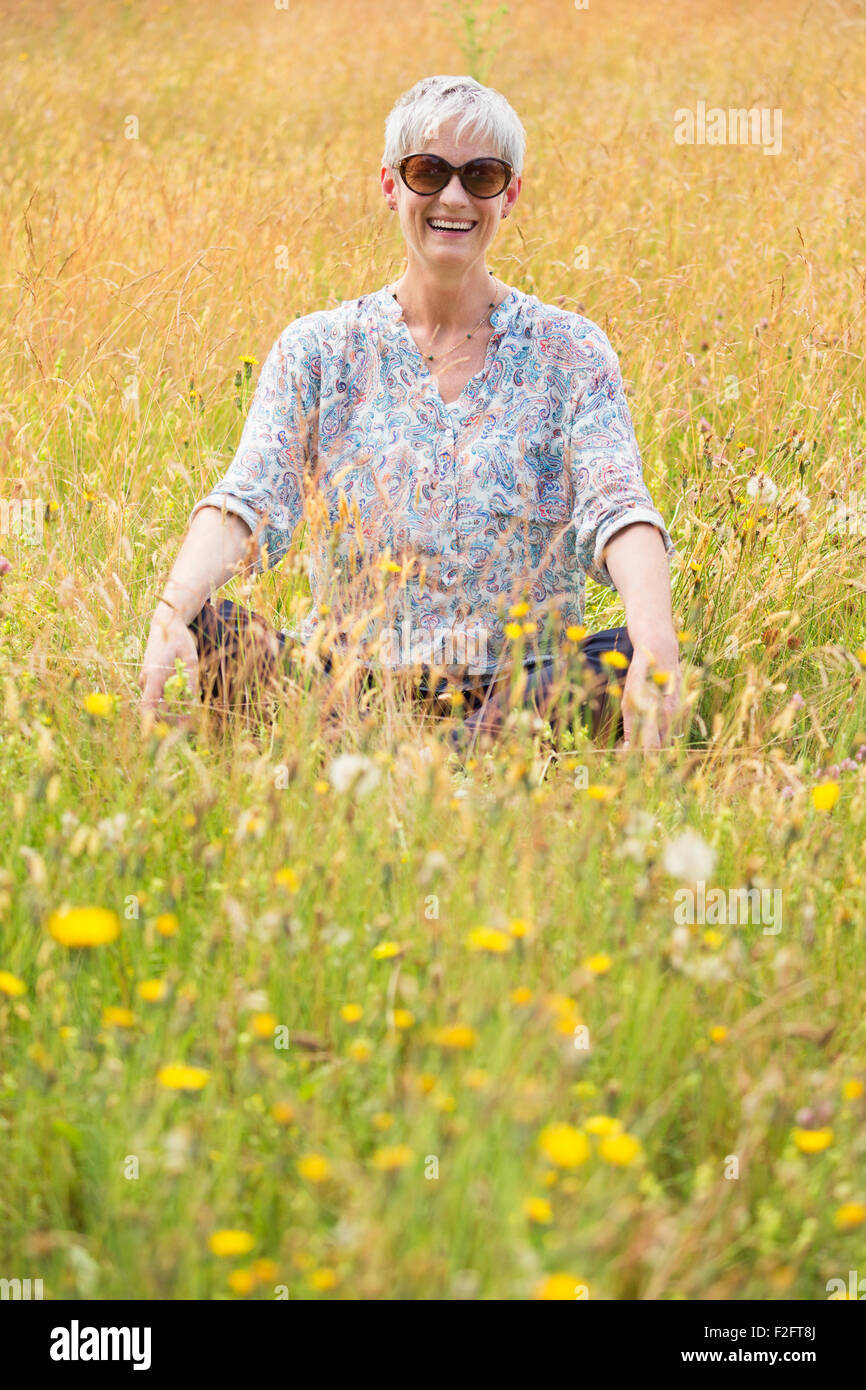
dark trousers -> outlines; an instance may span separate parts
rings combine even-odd
[[[623,731],[619,706],[610,699],[609,686],[622,687],[626,669],[605,664],[604,655],[616,651],[629,663],[634,652],[625,627],[614,627],[586,636],[567,657],[544,656],[533,665],[524,666],[515,678],[510,672],[469,676],[456,681],[443,676],[431,687],[429,670],[423,666],[411,686],[413,698],[433,716],[462,715],[466,732],[496,734],[510,708],[529,708],[559,729],[577,720],[587,724],[593,737],[621,739]],[[262,619],[227,599],[214,604],[206,603],[190,625],[199,650],[201,698],[222,714],[234,709],[244,711],[276,694],[280,675],[285,671],[294,643]],[[362,689],[368,689],[376,677],[370,671],[362,677]],[[331,657],[325,654],[322,663],[326,677],[332,670]],[[456,704],[452,697],[455,689],[462,698]]]

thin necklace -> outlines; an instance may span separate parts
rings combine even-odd
[[[496,307],[495,301],[490,301],[486,310],[482,318],[472,331],[464,336],[466,340],[471,339],[484,323],[492,309]],[[459,344],[455,344],[452,348],[436,357],[432,354],[425,355],[425,360],[432,362],[438,360],[440,361],[454,351]],[[396,292],[392,292],[392,298],[399,304]],[[492,271],[490,273],[492,277]]]

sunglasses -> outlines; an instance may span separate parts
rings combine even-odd
[[[430,196],[443,190],[449,183],[453,174],[457,172],[464,190],[474,197],[483,199],[495,197],[505,191],[513,174],[513,169],[508,163],[498,158],[486,157],[474,159],[460,166],[453,166],[443,158],[432,154],[413,154],[399,161],[397,168],[406,186],[413,192],[422,196]]]

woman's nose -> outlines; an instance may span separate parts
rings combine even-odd
[[[462,184],[458,173],[454,172],[450,181],[441,192],[440,196],[453,195],[457,197],[458,201],[466,201],[466,194]]]

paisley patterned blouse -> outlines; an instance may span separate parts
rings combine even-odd
[[[645,521],[658,527],[669,555],[672,541],[646,487],[616,354],[603,331],[588,319],[514,288],[491,314],[492,333],[483,369],[469,380],[457,401],[447,406],[404,321],[390,284],[356,299],[297,318],[282,331],[265,360],[235,457],[220,481],[195,507],[220,506],[242,517],[259,537],[261,566],[274,565],[286,554],[300,521],[307,520],[303,551],[310,578],[312,608],[288,633],[306,643],[328,613],[340,632],[362,629],[366,652],[389,664],[440,658],[481,673],[493,671],[510,644],[504,627],[516,616],[556,645],[565,629],[582,623],[585,575],[614,588],[600,553],[613,535],[630,522]]]

